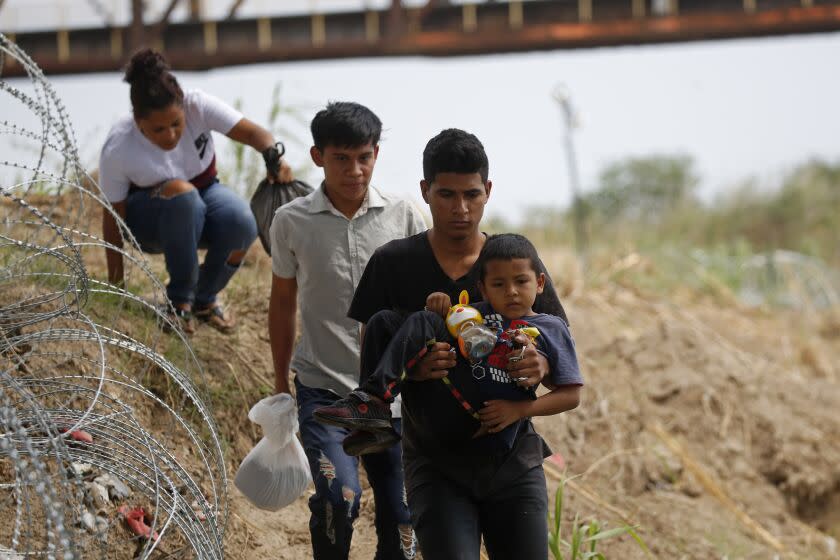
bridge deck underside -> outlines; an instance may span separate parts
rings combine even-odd
[[[652,0],[533,0],[449,6],[433,10],[405,9],[395,18],[386,12],[350,12],[274,18],[172,23],[156,35],[152,27],[147,28],[146,43],[163,48],[174,67],[181,69],[200,69],[257,62],[365,56],[427,55],[439,56],[680,41],[830,31],[840,29],[840,0],[681,0],[671,3],[674,11],[658,14]],[[115,70],[121,68],[131,51],[129,28],[99,28],[17,34],[13,39],[49,74]],[[2,73],[8,77],[21,69],[7,64]]]

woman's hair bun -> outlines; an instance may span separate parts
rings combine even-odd
[[[170,70],[170,66],[162,54],[152,49],[146,48],[133,55],[125,69],[124,81],[130,84],[151,82],[158,81],[162,75]]]

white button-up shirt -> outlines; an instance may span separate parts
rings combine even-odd
[[[359,323],[346,316],[357,285],[370,257],[377,248],[389,241],[413,235],[427,229],[423,216],[411,202],[370,186],[362,205],[351,220],[339,212],[326,197],[323,184],[307,197],[297,199],[278,209],[271,225],[272,272],[280,278],[296,278],[301,319],[301,336],[292,358],[291,367],[304,385],[333,390],[341,396],[358,386],[360,353],[359,336]]]

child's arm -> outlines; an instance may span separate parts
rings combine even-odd
[[[436,313],[445,318],[451,306],[451,300],[448,294],[440,292],[434,292],[427,297],[426,304],[426,310]]]
[[[482,425],[486,427],[490,433],[496,433],[513,423],[523,418],[539,416],[549,416],[576,408],[580,401],[581,385],[564,385],[558,387],[534,400],[515,401],[503,400],[493,400],[485,402],[485,406],[478,411]]]

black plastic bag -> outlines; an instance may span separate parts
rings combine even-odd
[[[263,179],[258,186],[250,201],[250,206],[255,217],[261,242],[266,252],[271,255],[270,227],[276,210],[294,199],[308,195],[315,189],[304,182],[297,180],[287,183],[270,183],[267,179]]]

